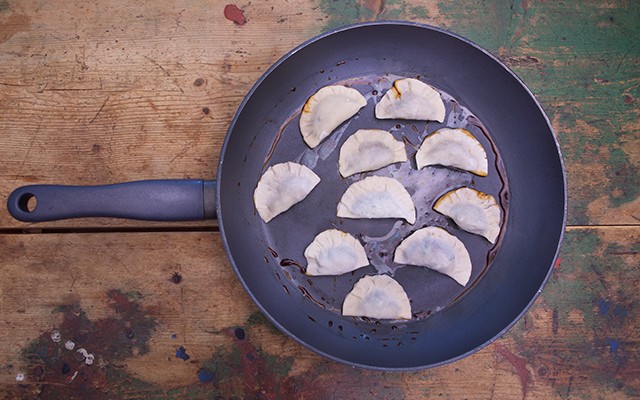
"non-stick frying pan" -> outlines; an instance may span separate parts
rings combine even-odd
[[[440,365],[469,355],[504,333],[522,316],[540,292],[554,264],[564,232],[566,213],[566,184],[562,158],[549,122],[530,91],[507,67],[483,49],[461,37],[434,27],[404,22],[376,22],[349,26],[320,35],[292,50],[268,70],[246,96],[231,123],[222,150],[216,181],[145,181],[106,186],[84,187],[37,185],[19,188],[9,196],[8,209],[15,218],[30,222],[72,217],[105,216],[145,219],[179,220],[217,217],[229,260],[252,299],[276,327],[313,351],[350,365],[387,370],[412,370]],[[438,195],[449,185],[478,187],[497,194],[501,190],[500,202],[505,213],[500,241],[493,250],[478,236],[465,233],[443,216],[433,215],[432,223],[449,229],[469,247],[474,267],[472,282],[467,289],[454,288],[449,279],[424,268],[406,267],[397,270],[394,276],[406,286],[417,313],[411,321],[383,321],[340,316],[340,303],[359,277],[380,272],[370,266],[342,277],[305,277],[303,250],[318,232],[335,226],[360,237],[384,235],[394,229],[394,220],[342,220],[335,217],[335,204],[350,181],[339,178],[336,162],[339,145],[357,128],[370,127],[422,134],[435,130],[437,125],[406,121],[381,121],[373,119],[373,104],[382,94],[384,84],[396,76],[417,77],[451,96],[479,120],[476,133],[488,151],[495,178],[485,180],[452,170],[446,177],[417,183]],[[369,96],[369,104],[335,136],[333,145],[323,153],[309,151],[297,130],[298,112],[308,97],[323,86],[335,83],[351,85]],[[324,181],[303,201],[265,225],[253,208],[253,191],[261,175],[270,164],[295,160],[309,164]],[[28,199],[37,197],[37,209],[29,211]],[[496,188],[496,174],[502,170],[501,187]],[[445,174],[444,169],[435,167],[432,174]],[[397,165],[385,171],[396,172]]]

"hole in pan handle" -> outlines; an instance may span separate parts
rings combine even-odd
[[[75,218],[94,217],[104,217],[156,221],[192,221],[216,218],[216,190],[217,182],[212,180],[176,180],[145,180],[106,185],[94,186],[38,185],[23,186],[13,191],[7,201],[8,212],[16,219],[25,222],[41,222]]]

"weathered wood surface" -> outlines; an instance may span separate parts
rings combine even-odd
[[[352,369],[317,357],[273,329],[259,314],[229,268],[213,222],[174,225],[92,219],[31,225],[17,222],[0,208],[0,270],[4,278],[0,286],[0,392],[7,398],[339,398],[557,398],[631,398],[640,396],[639,317],[640,186],[639,181],[640,4],[626,1],[594,2],[365,0],[338,2],[322,0],[297,1],[275,0],[237,3],[248,19],[242,27],[224,18],[224,2],[69,2],[0,0],[0,201],[4,202],[13,188],[30,183],[95,184],[154,178],[214,177],[220,148],[229,122],[246,92],[270,65],[298,43],[334,27],[363,20],[406,19],[430,23],[464,35],[497,55],[527,83],[547,112],[560,141],[567,167],[569,187],[569,226],[560,261],[537,303],[505,337],[467,359],[426,372],[393,374]],[[63,346],[68,339],[95,355],[94,365],[85,365]],[[212,384],[199,382],[201,368],[214,373]],[[179,347],[183,345],[189,360],[175,357]],[[54,329],[62,335],[59,343],[50,339]],[[184,278],[179,284],[170,279],[176,271]],[[24,229],[44,233],[20,234]]]
[[[640,271],[638,267],[640,232],[635,228],[585,229],[569,230],[562,257],[541,297],[527,315],[503,338],[469,358],[434,370],[414,373],[384,373],[355,369],[322,359],[276,331],[256,309],[226,262],[218,233],[110,233],[1,235],[0,272],[4,278],[0,311],[4,322],[0,342],[0,383],[10,397],[79,398],[205,397],[338,399],[371,397],[390,399],[438,397],[453,399],[576,398],[621,398],[637,396],[640,385],[640,329],[637,306]],[[69,339],[95,356],[95,364],[88,366],[64,345]],[[215,374],[213,384],[200,383],[197,374],[204,367]],[[190,359],[177,359],[175,350],[183,346]],[[62,338],[56,344],[50,336],[57,330]],[[177,284],[171,278],[177,272],[184,278]],[[15,382],[18,374],[25,374],[24,382]],[[74,382],[66,382],[78,371]]]

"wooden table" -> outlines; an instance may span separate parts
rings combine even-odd
[[[297,44],[333,27],[364,20],[405,19],[428,23],[460,33],[496,54],[528,84],[547,112],[564,151],[569,183],[569,221],[561,257],[545,290],[525,317],[504,337],[470,357],[436,369],[412,373],[387,373],[350,368],[321,358],[279,333],[258,311],[240,285],[227,262],[215,222],[179,224],[131,222],[96,219],[36,224],[19,223],[0,209],[0,322],[0,390],[9,398],[201,398],[248,399],[445,398],[450,399],[631,398],[640,396],[640,187],[639,183],[640,3],[632,1],[499,2],[390,0],[335,1],[327,0],[273,0],[236,3],[247,18],[243,26],[225,18],[223,1],[103,2],[0,0],[0,200],[20,185],[38,183],[95,184],[144,179],[214,177],[220,148],[232,115],[251,86],[270,65]]]

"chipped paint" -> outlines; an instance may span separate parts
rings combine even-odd
[[[26,15],[14,13],[11,13],[8,18],[9,19],[4,20],[2,24],[0,24],[0,44],[11,39],[14,35],[23,32],[28,31],[31,25],[31,19]]]
[[[631,255],[637,253],[637,239],[625,237],[623,242],[613,241],[598,230],[576,229],[567,232],[562,251],[562,266],[554,269],[552,275],[541,296],[541,300],[528,313],[535,315],[535,321],[548,321],[553,335],[543,334],[535,328],[526,330],[524,319],[518,322],[505,337],[512,341],[515,350],[536,372],[536,384],[554,388],[559,398],[591,398],[595,386],[607,398],[634,392],[633,382],[637,374],[638,358],[623,350],[626,341],[618,339],[622,336],[637,337],[637,308],[633,301],[635,295],[630,293],[638,288],[637,259]],[[586,386],[578,384],[577,370],[581,380],[587,380],[592,383]],[[619,233],[610,233],[615,239]]]
[[[403,0],[370,0],[348,1],[321,0],[319,4],[321,9],[328,17],[324,30],[330,30],[341,26],[366,21],[383,20],[426,20],[429,16],[429,10],[426,6],[416,5],[412,5],[409,1]]]
[[[55,307],[54,312],[63,314],[63,319],[56,330],[60,333],[60,341],[54,343],[50,329],[44,332],[22,351],[23,357],[29,368],[24,374],[32,377],[31,382],[40,386],[41,398],[87,398],[88,393],[101,393],[104,388],[108,386],[112,392],[110,398],[121,398],[123,393],[128,390],[128,386],[120,381],[116,385],[114,379],[123,379],[129,382],[135,382],[141,387],[150,387],[147,383],[118,375],[119,369],[114,367],[135,354],[145,354],[148,350],[148,340],[158,321],[149,316],[155,312],[151,309],[142,307],[138,301],[143,297],[137,292],[126,293],[118,290],[109,290],[106,294],[108,306],[112,308],[115,315],[91,321],[77,302]],[[13,398],[25,397],[29,388],[16,385],[12,394]],[[62,337],[69,337],[74,344],[74,351],[67,349],[67,341],[62,343]],[[70,371],[66,374],[60,374],[65,369],[65,363]],[[108,398],[98,394],[97,398]],[[126,332],[136,332],[133,336]],[[65,385],[73,381],[74,385]]]
[[[640,109],[634,104],[626,104],[624,99],[640,97],[640,87],[637,83],[637,66],[640,59],[640,49],[635,38],[640,37],[640,24],[636,23],[640,11],[640,2],[617,3],[615,7],[603,2],[534,2],[514,1],[508,6],[490,2],[479,4],[472,2],[439,2],[439,12],[449,17],[445,27],[465,36],[496,54],[510,66],[527,84],[539,100],[552,121],[562,147],[567,167],[569,187],[569,224],[612,223],[607,219],[590,220],[587,210],[591,202],[605,196],[614,208],[637,200],[640,196],[640,166],[633,162],[633,155],[626,144],[640,133],[637,122],[640,117]],[[627,217],[625,223],[638,222]],[[463,25],[454,22],[465,21]]]
[[[498,354],[511,364],[511,365],[517,374],[520,380],[522,389],[522,399],[524,400],[526,397],[528,388],[531,382],[531,375],[527,367],[527,360],[514,354],[509,350],[501,343],[496,343],[494,346],[497,354]]]

